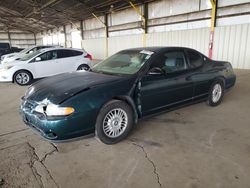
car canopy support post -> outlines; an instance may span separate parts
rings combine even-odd
[[[11,36],[9,31],[9,27],[7,31],[8,36],[8,40],[9,40],[10,47],[12,47],[11,40]]]
[[[64,38],[65,38],[64,41],[64,46],[67,47],[67,39],[66,26],[65,25],[63,26]]]
[[[209,58],[212,58],[213,49],[214,37],[214,31],[216,24],[217,7],[218,0],[210,0],[211,4],[212,4],[211,19],[210,35],[209,50]]]
[[[141,18],[142,20],[142,27],[144,32],[143,33],[143,46],[146,47],[146,40],[147,28],[147,24],[148,10],[148,6],[147,2],[145,5],[144,3],[144,14],[142,14],[142,12],[130,1],[128,1],[131,6]]]
[[[37,42],[36,33],[33,33],[34,37],[34,42],[36,46],[37,44]]]
[[[81,19],[80,24],[80,26],[81,38],[82,39],[81,44],[82,49],[84,49],[83,43],[84,37],[83,26],[83,22]]]
[[[108,39],[109,35],[108,26],[108,15],[106,14],[105,13],[104,20],[103,22],[98,16],[93,13],[91,14],[100,22],[104,25],[105,29],[105,40],[106,38],[105,43],[105,56],[108,57]]]

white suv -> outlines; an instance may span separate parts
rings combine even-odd
[[[0,69],[0,82],[15,82],[19,85],[27,85],[31,83],[32,79],[46,77],[62,73],[75,71],[78,70],[88,70],[91,66],[92,56],[83,50],[78,49],[66,48],[45,48],[47,49],[42,49],[35,52],[31,54],[28,54],[18,60],[4,64]]]

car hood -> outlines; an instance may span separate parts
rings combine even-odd
[[[9,61],[4,63],[3,61],[2,63],[3,68],[5,66],[12,66],[19,65],[27,63],[27,61],[26,61],[12,60],[14,61]]]
[[[91,72],[83,71],[76,71],[78,72],[66,73],[62,74],[41,80],[30,87],[26,93],[25,98],[29,100],[34,101],[38,103],[45,101],[50,102],[56,104],[60,104],[60,103],[77,94],[88,90],[94,87],[98,86],[123,79],[123,77],[110,75],[100,74]]]
[[[4,56],[8,58],[11,57],[15,56],[19,53],[9,53],[11,54],[7,54]]]
[[[8,62],[8,64],[13,62],[14,61],[20,61],[18,59],[23,57],[24,55],[17,53],[12,54],[10,57],[8,53],[8,56],[4,57],[3,61],[2,62],[3,64],[7,64]]]

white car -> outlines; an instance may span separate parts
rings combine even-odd
[[[57,47],[55,46],[34,46],[32,47],[26,48],[23,50],[17,53],[12,53],[1,56],[1,64],[4,64],[12,61],[17,60],[23,57],[28,54],[30,54],[44,48],[48,48]]]
[[[85,51],[84,50],[68,48],[45,48],[47,49],[42,49],[35,52],[31,54],[29,54],[18,60],[2,65],[0,69],[0,82],[14,82],[20,85],[29,85],[33,79],[41,78],[63,73],[68,72],[79,70],[88,70],[91,66],[92,56]]]

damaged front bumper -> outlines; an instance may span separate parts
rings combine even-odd
[[[89,135],[95,131],[92,129],[88,130],[84,129],[84,125],[79,125],[79,116],[75,116],[56,118],[47,118],[45,114],[34,112],[34,109],[36,105],[34,102],[28,101],[23,98],[22,98],[20,110],[20,113],[22,117],[23,121],[27,126],[31,128],[45,138],[53,142],[53,141],[57,142],[75,138],[77,137]]]

